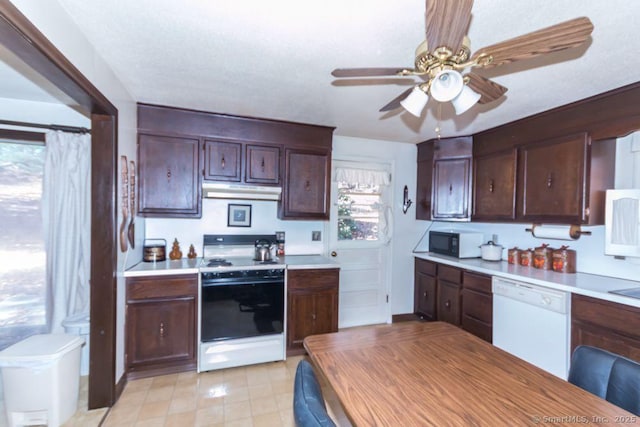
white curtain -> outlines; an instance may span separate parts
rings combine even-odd
[[[339,167],[336,168],[335,179],[336,182],[341,182],[375,185],[383,185],[388,186],[390,183],[390,174],[385,171],[365,169],[349,168],[343,168]]]
[[[61,323],[68,315],[81,312],[89,312],[90,245],[91,225],[90,211],[91,201],[91,170],[91,139],[89,134],[73,134],[60,131],[49,131],[46,135],[46,151],[42,207],[47,259],[46,285],[47,289],[47,317],[49,330],[53,333],[64,333]]]

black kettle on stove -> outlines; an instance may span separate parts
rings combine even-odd
[[[267,261],[271,261],[271,251],[273,247],[272,242],[267,239],[259,239],[255,241],[255,255],[254,260],[263,262]]]

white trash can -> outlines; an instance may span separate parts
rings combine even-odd
[[[85,341],[81,351],[80,375],[85,376],[89,374],[89,349],[90,341],[89,343],[90,327],[90,317],[89,313],[76,313],[66,318],[61,322],[66,334],[80,336]]]
[[[47,425],[51,427],[58,427],[70,418],[76,412],[79,390],[80,348],[84,340],[80,337],[62,334],[42,334],[29,337],[11,346],[0,352],[0,367],[4,389],[5,409],[9,427],[36,425]]]

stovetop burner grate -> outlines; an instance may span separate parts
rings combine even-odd
[[[232,266],[233,264],[225,259],[221,258],[212,258],[214,259],[209,259],[207,265],[209,267],[228,266]]]

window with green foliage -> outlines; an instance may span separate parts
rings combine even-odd
[[[6,140],[0,138],[0,243],[0,323],[0,350],[34,333],[43,333],[46,327],[45,310],[46,292],[45,288],[46,260],[41,212],[42,186],[45,155],[45,148],[43,144]]]
[[[380,213],[379,208],[382,204],[380,186],[376,185],[352,184],[353,183],[338,182],[338,240],[344,241],[349,240],[360,240],[375,241],[379,240]]]

